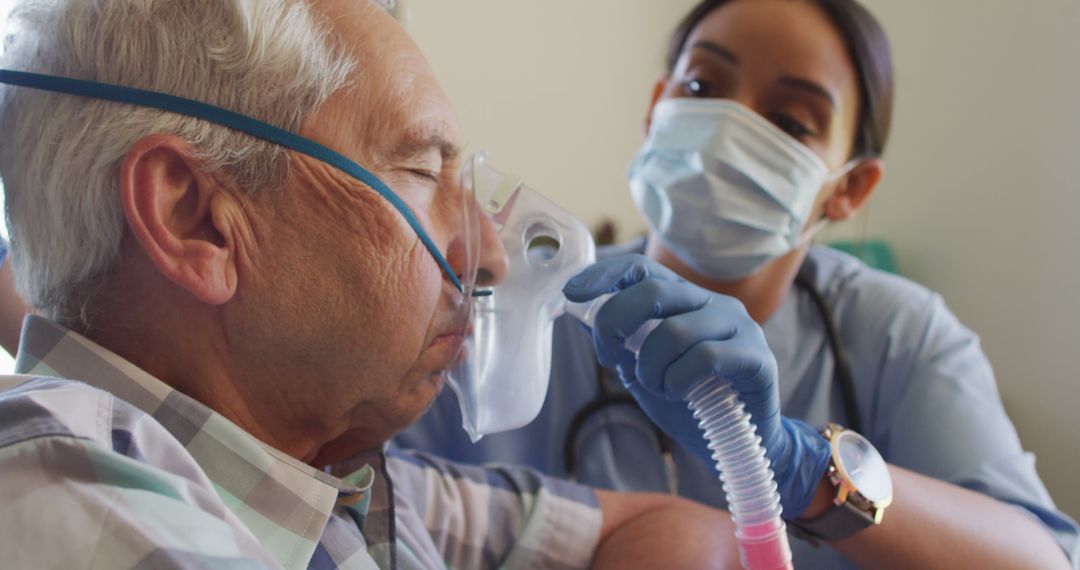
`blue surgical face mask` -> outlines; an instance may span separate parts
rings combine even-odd
[[[769,262],[800,246],[825,224],[824,219],[803,232],[815,199],[822,187],[849,172],[854,162],[831,175],[826,165],[812,151],[745,106],[730,100],[674,99],[659,102],[654,109],[650,133],[629,172],[630,191],[637,206],[662,244],[698,273],[718,281],[733,281],[752,275]]]

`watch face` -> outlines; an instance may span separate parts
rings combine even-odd
[[[839,467],[862,496],[874,503],[890,500],[892,493],[892,487],[891,478],[886,463],[874,447],[863,437],[855,432],[849,431],[843,431],[836,441]]]

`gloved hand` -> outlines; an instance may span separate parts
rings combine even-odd
[[[807,509],[825,472],[830,456],[829,443],[814,429],[803,422],[781,417],[777,378],[777,365],[762,331],[737,299],[705,290],[686,281],[667,268],[641,255],[626,255],[600,261],[572,278],[562,291],[571,302],[588,302],[605,293],[616,293],[597,311],[592,336],[599,362],[606,367],[615,366],[624,385],[650,417],[667,434],[712,467],[716,468],[706,441],[684,398],[700,383],[716,376],[730,381],[751,416],[776,476],[785,519],[795,519]],[[665,319],[644,339],[637,357],[623,345],[648,319]]]

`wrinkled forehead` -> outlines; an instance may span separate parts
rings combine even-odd
[[[438,139],[456,147],[460,138],[459,129],[452,105],[438,83],[428,62],[411,38],[381,6],[369,0],[318,0],[313,9],[330,22],[338,39],[356,62],[348,88],[332,97],[326,106],[335,118],[336,128],[350,129],[360,147],[374,151],[368,159],[377,161],[380,157],[378,151],[396,148],[412,139]]]

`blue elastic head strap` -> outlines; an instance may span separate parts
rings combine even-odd
[[[286,130],[232,111],[197,101],[162,93],[121,86],[62,77],[0,69],[0,83],[157,109],[208,121],[309,156],[333,166],[373,189],[399,211],[437,262],[459,291],[464,292],[463,285],[449,264],[422,227],[409,207],[387,186],[369,171],[339,153],[316,142]]]

